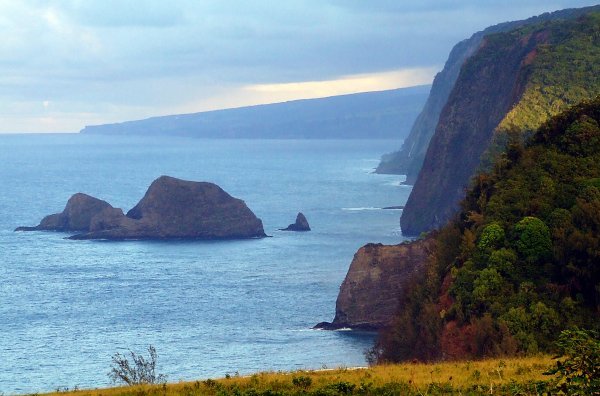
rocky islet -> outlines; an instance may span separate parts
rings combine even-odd
[[[242,200],[233,197],[214,183],[187,181],[167,176],[161,176],[153,182],[138,204],[125,215],[121,209],[115,208],[106,202],[82,193],[74,194],[69,200],[63,212],[47,216],[36,227],[19,227],[14,231],[36,231],[40,230],[68,232],[78,232],[69,239],[101,239],[114,240],[137,239],[236,239],[261,238],[266,236],[262,222],[247,206]]]

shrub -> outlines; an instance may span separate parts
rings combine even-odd
[[[294,377],[292,380],[292,384],[297,387],[305,390],[309,388],[310,387],[312,383],[312,379],[310,377],[304,376],[297,376],[299,377]]]
[[[561,359],[556,361],[556,366],[545,373],[549,375],[557,375],[557,380],[555,386],[557,391],[563,392],[570,395],[595,395],[600,394],[600,341],[598,333],[594,331],[575,328],[574,330],[568,330],[562,331],[556,344],[559,350],[559,355],[554,359]]]
[[[120,382],[129,385],[166,383],[166,376],[162,374],[156,374],[157,355],[156,350],[151,344],[148,348],[149,358],[147,359],[142,355],[129,350],[129,356],[117,353],[112,356],[112,367],[108,375],[114,383]]]

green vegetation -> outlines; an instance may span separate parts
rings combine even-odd
[[[128,386],[107,389],[85,390],[59,390],[51,395],[110,396],[169,396],[173,395],[194,396],[206,395],[211,396],[331,396],[450,395],[544,395],[555,394],[588,395],[597,394],[600,390],[600,340],[597,333],[578,329],[562,332],[557,343],[560,355],[553,359],[545,355],[522,358],[491,359],[476,361],[459,361],[425,364],[414,361],[409,363],[381,365],[364,368],[285,372],[264,372],[246,376],[225,374],[225,378],[172,384],[143,381],[136,384],[128,382]]]
[[[531,25],[509,32],[489,36],[488,39],[495,42],[504,42],[508,45],[513,43],[530,41],[536,44],[524,58],[519,84],[524,84],[524,91],[518,101],[506,115],[497,127],[494,142],[488,151],[492,156],[502,148],[507,140],[507,133],[518,132],[528,136],[551,117],[582,101],[592,98],[600,93],[600,75],[597,71],[597,66],[600,60],[600,12],[588,14],[577,19]],[[490,159],[484,157],[484,162]]]
[[[549,118],[570,106],[597,95],[600,90],[600,75],[597,71],[597,65],[600,58],[600,13],[591,13],[580,18],[547,25],[543,24],[534,29],[530,26],[515,31],[509,34],[525,37],[533,35],[542,42],[547,40],[532,52],[524,73],[528,75],[528,82],[524,93],[520,101],[506,116],[499,126],[500,130],[515,129],[529,131],[534,131]]]
[[[238,396],[317,396],[420,395],[538,395],[553,389],[553,379],[543,373],[553,364],[549,356],[538,356],[529,358],[475,361],[449,362],[434,364],[410,363],[394,365],[384,365],[367,368],[308,371],[300,371],[288,373],[259,373],[249,376],[229,375],[222,379],[157,385],[142,385],[93,390],[82,390],[70,392],[59,392],[52,395],[105,396],[198,396],[202,395],[215,396],[233,395]]]
[[[547,121],[525,145],[517,138],[509,139],[506,149],[489,172],[477,175],[457,217],[434,235],[437,242],[436,254],[420,282],[416,282],[410,290],[404,290],[398,315],[391,328],[381,334],[370,356],[377,362],[396,362],[415,358],[428,361],[451,358],[464,359],[521,354],[549,353],[555,350],[556,337],[563,329],[578,328],[596,329],[600,327],[600,98],[580,104]]]
[[[547,372],[548,375],[558,375],[558,380],[552,385],[555,389],[566,394],[577,395],[596,395],[600,394],[600,339],[597,332],[586,331],[577,329],[562,332],[557,343],[559,348],[560,354],[557,358],[563,358],[563,360],[558,360],[555,367]]]

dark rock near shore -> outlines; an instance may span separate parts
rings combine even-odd
[[[422,274],[425,265],[432,256],[435,242],[433,237],[397,245],[368,244],[359,249],[353,259],[345,279],[341,285],[336,304],[336,313],[333,322],[321,322],[313,328],[328,330],[335,330],[344,328],[369,331],[381,329],[390,323],[396,313],[402,290],[418,276]]]
[[[28,231],[33,230],[82,231],[82,233],[71,236],[70,239],[107,239],[112,240],[135,239],[241,239],[265,237],[262,221],[256,217],[243,201],[232,197],[218,186],[213,183],[186,181],[166,176],[162,176],[153,182],[140,202],[124,216],[121,209],[114,208],[107,203],[82,194],[74,195],[62,214],[47,216],[38,227],[21,227],[16,230]],[[82,198],[73,199],[80,196],[87,197],[84,205],[76,205]]]
[[[300,212],[297,216],[295,223],[291,224],[287,227],[283,229],[280,229],[280,231],[310,231],[311,229],[307,220],[305,216]]]

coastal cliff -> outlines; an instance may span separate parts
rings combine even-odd
[[[366,330],[377,330],[389,324],[395,315],[399,297],[403,288],[411,282],[414,276],[420,273],[431,256],[434,244],[432,237],[421,240],[397,245],[368,244],[360,248],[354,256],[346,277],[341,286],[337,300],[335,317],[332,323],[325,322],[318,324],[316,328],[331,329],[348,328]]]
[[[577,9],[570,9],[547,13],[520,21],[507,22],[492,26],[474,34],[469,38],[458,43],[451,51],[442,71],[436,75],[428,98],[421,112],[416,119],[407,138],[399,151],[384,155],[375,173],[390,174],[406,174],[406,184],[412,185],[416,182],[419,172],[422,167],[431,139],[435,132],[442,111],[458,78],[462,66],[479,48],[485,36],[490,34],[509,31],[527,25],[537,24],[542,22],[566,19],[573,19],[595,10],[600,10],[600,5]]]
[[[441,114],[434,134],[429,145],[423,165],[401,217],[401,227],[404,234],[415,235],[444,225],[456,212],[471,178],[482,163],[490,163],[489,157],[513,135],[527,136],[551,116],[582,100],[591,98],[600,93],[600,78],[597,72],[597,65],[600,60],[600,13],[589,13],[575,20],[562,20],[526,26],[508,32],[489,35],[484,38],[479,49],[464,64],[455,85]]]
[[[555,349],[557,336],[562,330],[575,328],[599,330],[600,298],[598,287],[600,276],[600,149],[600,94],[596,99],[583,102],[548,120],[524,142],[515,140],[499,155],[491,170],[478,173],[461,204],[461,210],[456,217],[435,233],[435,253],[422,271],[423,275],[403,290],[392,324],[381,332],[376,345],[371,351],[375,360],[386,363],[411,359],[430,361],[445,359],[471,360],[486,357],[525,354],[549,353]]]

